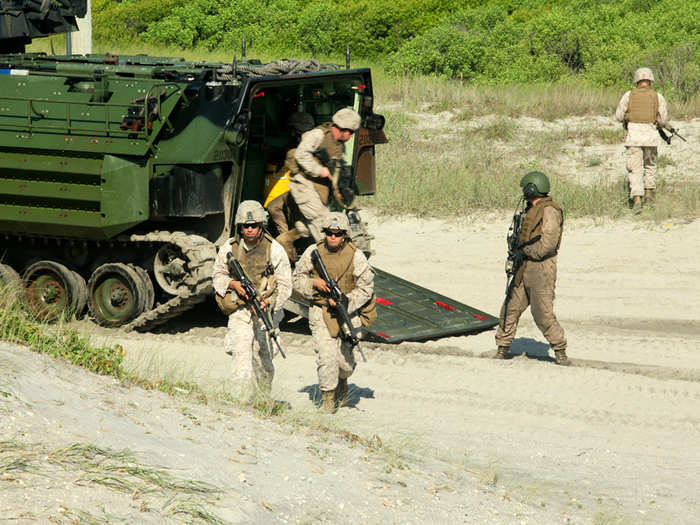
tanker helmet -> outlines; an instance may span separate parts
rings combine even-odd
[[[314,128],[315,126],[314,118],[309,113],[303,112],[298,112],[291,115],[287,123],[289,127],[301,133],[308,131]]]
[[[550,189],[550,184],[548,179],[544,173],[537,171],[533,171],[524,175],[521,180],[520,183],[524,195],[526,199],[533,199],[539,196],[543,196],[549,193]]]
[[[338,128],[356,131],[360,127],[361,121],[361,117],[357,112],[350,108],[344,108],[337,111],[332,117],[332,121]]]
[[[235,225],[261,223],[263,228],[267,226],[268,214],[259,202],[251,200],[247,200],[240,203],[236,212],[235,219]]]
[[[344,213],[338,212],[330,212],[322,223],[322,231],[336,231],[341,230],[347,233],[350,231],[350,226],[349,221],[347,217]]]
[[[642,80],[648,80],[652,82],[654,81],[653,73],[651,69],[646,67],[642,67],[637,69],[634,74],[634,78],[633,80],[635,84],[636,84]]]

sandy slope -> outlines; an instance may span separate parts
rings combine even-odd
[[[633,220],[599,224],[575,219],[567,223],[560,257],[557,312],[566,331],[575,367],[555,367],[529,314],[525,313],[513,350],[517,356],[504,362],[481,358],[494,349],[493,332],[429,342],[366,346],[369,363],[361,363],[351,381],[354,391],[351,404],[327,421],[382,446],[380,453],[301,426],[258,420],[231,407],[197,405],[152,393],[128,389],[34,356],[29,361],[14,349],[1,355],[18,369],[10,383],[31,408],[20,411],[11,397],[0,400],[16,420],[2,431],[2,439],[23,438],[57,444],[81,441],[136,451],[143,462],[173,468],[179,476],[207,481],[226,490],[224,497],[206,500],[207,507],[233,522],[426,523],[697,523],[700,488],[700,278],[697,254],[700,223],[647,226]],[[459,222],[368,217],[377,241],[374,265],[495,314],[502,300],[505,215],[490,215]],[[167,334],[130,334],[79,324],[98,341],[120,342],[127,351],[127,366],[168,370],[171,378],[193,379],[211,389],[226,388],[230,363],[221,348],[223,319],[206,308],[170,326]],[[292,403],[294,419],[318,422],[312,401],[317,389],[311,340],[300,323],[288,326],[283,336],[289,359],[276,361],[275,395]],[[94,509],[96,500],[119,516],[159,516],[137,512],[139,501],[110,496],[74,500],[73,506]],[[19,514],[21,498],[11,483],[0,478],[1,510]],[[38,517],[56,512],[49,502],[35,508]],[[416,245],[431,256],[415,260]]]

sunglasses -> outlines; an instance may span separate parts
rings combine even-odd
[[[261,223],[247,223],[249,224],[244,224],[240,226],[244,229],[252,229],[259,228],[261,225]]]
[[[325,234],[329,237],[343,237],[345,236],[345,232],[343,231],[326,231]]]

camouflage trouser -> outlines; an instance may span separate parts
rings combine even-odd
[[[261,324],[257,319],[253,320],[250,313],[247,309],[240,309],[229,316],[228,329],[224,342],[224,349],[233,356],[233,395],[245,401],[250,401],[257,393],[270,391],[274,373],[274,367],[271,356],[269,344],[265,332],[260,329]]]
[[[555,315],[553,307],[555,295],[556,269],[556,257],[542,262],[528,261],[524,270],[522,282],[514,288],[510,299],[506,307],[505,301],[500,314],[502,323],[498,326],[495,338],[497,346],[509,347],[514,339],[520,317],[529,305],[536,324],[554,351],[566,349],[567,343],[564,332]]]
[[[321,308],[313,305],[309,310],[309,324],[315,345],[317,369],[320,391],[330,391],[335,389],[338,383],[338,379],[351,377],[356,365],[352,344],[346,342],[340,337],[331,337],[324,321]],[[352,316],[353,327],[359,328],[361,324],[359,317]]]
[[[644,189],[655,189],[656,160],[657,156],[657,147],[638,147],[628,146],[626,149],[627,160],[626,165],[630,187],[630,198],[644,195]]]
[[[288,193],[285,192],[268,203],[267,208],[270,218],[277,228],[278,235],[282,234],[288,231],[289,229],[285,212],[285,202],[288,197]]]
[[[323,204],[319,195],[312,183],[301,174],[296,174],[290,181],[289,187],[296,204],[305,219],[305,223],[315,241],[321,240],[323,236],[321,225],[328,214],[329,210],[327,206]]]

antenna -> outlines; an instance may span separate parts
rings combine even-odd
[[[234,52],[232,67],[233,80],[235,80],[237,75],[237,59],[235,54]]]
[[[245,33],[242,33],[242,60],[245,60],[246,56],[246,46]]]
[[[345,56],[346,64],[346,69],[350,69],[350,52],[349,45],[346,45],[346,52]]]

